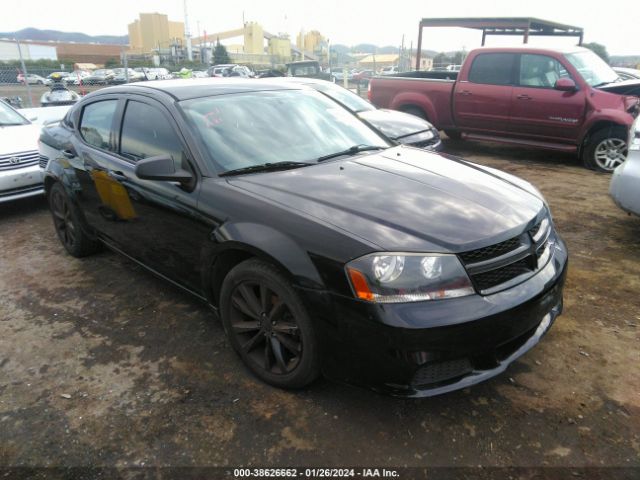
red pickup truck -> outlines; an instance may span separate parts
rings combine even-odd
[[[520,47],[516,48],[480,48],[470,52],[459,73],[419,71],[372,79],[369,86],[369,98],[376,107],[401,110],[425,118],[450,137],[495,141],[578,153],[587,167],[610,172],[625,160],[629,128],[640,111],[640,81],[622,81],[610,67],[590,50],[579,47],[563,50]]]

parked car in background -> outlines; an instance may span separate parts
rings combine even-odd
[[[384,68],[380,71],[380,75],[386,76],[389,75],[393,75],[399,73],[399,70],[397,66],[388,66]]]
[[[27,83],[30,85],[46,85],[50,84],[50,80],[38,75],[34,74],[29,74],[25,75],[21,73],[17,75],[17,82],[23,84],[23,85]]]
[[[332,82],[317,79],[286,77],[278,80],[287,84],[294,84],[305,85],[324,94],[360,118],[388,138],[402,144],[430,150],[440,150],[442,145],[438,131],[427,121],[410,114],[388,109],[378,109],[370,103],[351,91]]]
[[[345,77],[345,70],[346,72],[346,77],[347,81],[353,80],[353,72],[350,70],[342,68],[334,68],[329,72],[332,78],[331,79],[336,82],[343,82]]]
[[[83,70],[76,70],[63,78],[63,82],[67,85],[79,85],[84,84],[84,80],[91,75],[91,72]]]
[[[39,165],[38,142],[40,131],[40,125],[34,124],[28,119],[6,103],[0,100],[0,203],[36,195],[40,195],[44,192],[42,171]]]
[[[54,78],[58,79],[58,78],[63,80],[73,74],[69,72],[53,72],[47,76],[47,80],[48,79],[53,81]]]
[[[369,70],[365,69],[366,70],[361,70],[353,74],[353,80],[357,83],[363,84],[367,84],[374,75],[375,77],[375,73],[373,70]]]
[[[192,77],[195,78],[208,78],[208,76],[206,72],[204,71],[203,71],[196,70],[192,71]]]
[[[640,110],[640,87],[640,82],[619,82],[617,74],[597,55],[585,48],[550,49],[530,47],[503,48],[482,48],[470,51],[459,73],[447,72],[451,80],[442,79],[443,72],[410,72],[391,77],[376,77],[370,82],[369,99],[378,107],[396,109],[416,114],[428,120],[450,137],[492,141],[578,153],[586,167],[610,173],[624,160],[628,130]]]
[[[629,80],[636,80],[640,79],[640,70],[631,68],[613,67],[613,69],[618,75],[620,79],[624,81]]]
[[[640,216],[640,116],[630,129],[627,160],[614,171],[612,177],[610,185],[610,194],[616,204],[622,209],[628,212]]]
[[[64,117],[71,107],[70,105],[65,105],[63,106],[40,107],[30,108],[24,108],[17,110],[21,115],[30,120],[34,124],[42,126],[60,122]]]
[[[210,77],[235,77],[250,78],[254,76],[253,71],[246,66],[242,65],[234,64],[222,64],[220,65],[216,65],[211,67],[206,71],[206,75]]]
[[[516,177],[461,160],[391,143],[325,95],[304,86],[242,79],[190,79],[115,87],[94,92],[75,105],[60,125],[44,129],[40,141],[41,154],[49,159],[44,179],[55,230],[67,253],[80,258],[95,251],[102,242],[209,303],[220,317],[230,343],[249,370],[266,383],[283,388],[301,388],[322,374],[402,396],[429,396],[466,387],[497,375],[539,342],[561,312],[568,253],[543,198],[532,185]]]
[[[121,69],[114,70],[115,76],[110,80],[110,84],[116,84],[131,83],[145,80],[144,72],[137,72],[133,69],[129,68],[125,71],[122,67]]]
[[[147,79],[152,80],[171,79],[171,74],[167,68],[161,67],[156,68],[150,68],[146,69],[146,73]]]
[[[286,76],[293,77],[317,78],[324,80],[331,80],[332,77],[331,73],[323,71],[318,61],[298,61],[294,62],[286,63]]]
[[[97,69],[87,76],[83,78],[83,83],[89,85],[106,85],[110,83],[114,79],[116,75],[113,70],[107,69]]]

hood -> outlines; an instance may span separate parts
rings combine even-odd
[[[0,127],[0,155],[4,155],[23,152],[38,150],[38,139],[40,132],[40,126],[33,124],[27,124],[25,125]]]
[[[599,89],[607,92],[612,93],[623,95],[629,95],[636,96],[640,97],[640,79],[633,79],[624,81],[611,83],[607,84],[597,87]]]
[[[434,128],[431,123],[414,115],[389,109],[379,109],[359,112],[358,117],[368,122],[383,133],[389,138],[396,139]]]
[[[340,160],[282,172],[273,172],[228,178],[230,184],[293,210],[301,212],[365,240],[375,248],[390,251],[439,252],[460,252],[496,243],[521,233],[543,210],[542,200],[514,184],[457,159],[413,148],[399,146],[380,153],[366,154],[346,160]]]

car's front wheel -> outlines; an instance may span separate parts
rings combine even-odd
[[[319,356],[317,342],[312,322],[299,296],[293,288],[291,283],[276,267],[257,259],[250,259],[239,264],[230,271],[223,282],[220,299],[221,318],[231,344],[246,365],[254,374],[267,383],[282,388],[301,388],[313,382],[319,376]]]
[[[583,151],[582,158],[584,165],[588,168],[603,172],[610,173],[614,170],[626,160],[627,152],[627,143],[628,131],[623,127],[613,126],[597,130],[589,139]]]
[[[95,252],[100,249],[100,244],[95,240],[89,237],[83,229],[82,226],[80,213],[75,205],[71,201],[66,193],[62,184],[56,182],[51,188],[49,192],[49,206],[51,211],[56,232],[61,242],[69,254],[75,257],[81,257],[86,256]]]

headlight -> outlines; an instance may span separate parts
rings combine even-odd
[[[425,142],[433,139],[436,135],[436,130],[427,130],[422,132],[414,134],[399,138],[396,140],[399,142],[406,145],[411,144]]]
[[[463,267],[455,255],[446,254],[377,253],[359,258],[348,263],[346,269],[355,296],[360,299],[376,303],[396,303],[443,299],[472,295],[475,291]]]

